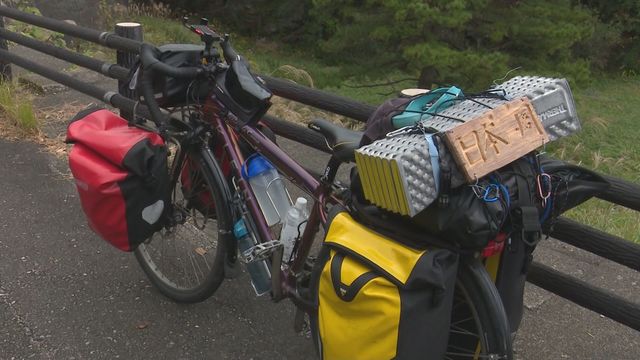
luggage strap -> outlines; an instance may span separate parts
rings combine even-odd
[[[514,168],[517,174],[515,176],[518,189],[518,207],[514,208],[512,213],[513,217],[513,232],[512,236],[518,236],[530,248],[529,251],[532,252],[534,247],[537,245],[541,238],[542,230],[539,217],[539,213],[531,192],[532,189],[527,176],[531,171],[530,167],[531,165],[522,161],[514,163]]]
[[[532,192],[532,186],[530,183],[530,178],[526,175],[531,173],[531,165],[523,161],[519,161],[514,164],[515,175],[518,194],[518,207],[514,208],[512,212],[512,224],[513,228],[512,237],[516,246],[518,245],[518,240],[521,240],[525,247],[524,252],[526,259],[522,266],[521,273],[526,274],[533,259],[532,253],[539,242],[541,238],[542,232],[538,210]]]
[[[379,276],[375,272],[371,271],[365,273],[359,276],[353,281],[351,285],[346,285],[341,282],[341,273],[342,265],[345,255],[336,252],[331,261],[331,274],[332,284],[335,292],[338,297],[345,302],[351,302],[366,283]]]

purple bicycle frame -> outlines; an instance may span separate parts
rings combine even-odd
[[[244,159],[234,134],[238,135],[252,147],[276,166],[278,170],[299,187],[313,197],[314,201],[305,229],[301,237],[296,255],[290,268],[285,271],[280,270],[279,278],[280,284],[272,284],[281,288],[273,293],[281,293],[282,297],[295,296],[295,287],[296,275],[302,270],[316,234],[320,223],[326,221],[325,205],[330,195],[331,187],[326,185],[315,178],[253,125],[244,125],[240,127],[239,131],[232,129],[222,117],[218,115],[217,106],[214,99],[205,108],[205,113],[210,117],[206,120],[211,123],[224,147],[224,151],[230,161],[233,173],[237,180],[238,189],[242,192],[243,198],[249,212],[255,223],[260,243],[272,240],[271,233],[254,195],[247,181],[241,176],[241,169]],[[280,300],[277,295],[275,300]]]

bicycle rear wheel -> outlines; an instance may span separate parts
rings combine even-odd
[[[224,261],[228,236],[232,236],[232,216],[228,201],[229,191],[218,164],[208,150],[193,149],[187,152],[183,159],[174,159],[180,163],[173,168],[172,210],[170,224],[147,240],[136,249],[135,255],[142,268],[151,281],[162,294],[177,302],[190,303],[202,301],[211,296],[220,285],[224,277]]]
[[[496,288],[487,273],[479,262],[473,260],[470,262],[462,261],[458,273],[454,295],[454,301],[452,309],[448,346],[445,359],[451,360],[474,359],[512,359],[512,345],[510,333],[505,311]]]

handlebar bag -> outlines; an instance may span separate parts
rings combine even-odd
[[[163,140],[158,134],[139,128],[130,126],[126,120],[108,110],[92,108],[81,112],[68,125],[66,142],[74,144],[69,154],[69,165],[79,194],[81,205],[91,229],[112,245],[123,251],[132,251],[142,242],[163,226],[166,211],[169,204],[169,178],[167,166],[167,149]]]
[[[312,272],[310,287],[315,310],[310,316],[313,337],[322,359],[443,359],[446,352],[458,259],[457,254],[448,250],[440,249],[417,250],[406,246],[380,234],[358,223],[346,212],[339,209],[332,215],[323,245]]]
[[[156,94],[156,100],[161,107],[174,107],[204,102],[206,97],[209,92],[209,87],[207,81],[198,81],[174,78],[165,76],[156,76],[153,82],[154,93]],[[157,47],[160,50],[159,59],[162,63],[175,67],[194,67],[201,64],[202,53],[204,49],[203,45],[181,44],[167,44]],[[133,67],[130,73],[128,81],[124,83],[132,90],[136,89],[138,82],[140,81],[143,70],[140,61]]]

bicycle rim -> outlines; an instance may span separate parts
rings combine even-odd
[[[221,195],[223,191],[219,182],[197,153],[189,153],[180,166],[174,170],[175,185],[172,191],[172,207],[171,224],[147,239],[136,251],[136,258],[151,281],[164,295],[178,302],[198,302],[206,299],[218,288],[223,278],[225,243],[222,234],[228,234],[231,228],[231,214]]]

